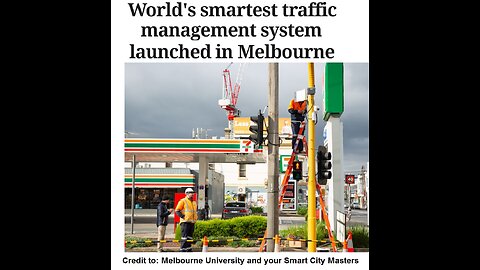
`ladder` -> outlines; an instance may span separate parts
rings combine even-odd
[[[316,187],[319,194],[319,200],[321,207],[322,212],[322,216],[325,221],[329,237],[329,239],[332,245],[332,249],[334,253],[335,252],[337,251],[336,246],[335,239],[332,233],[330,224],[327,213],[326,212],[325,205],[321,191],[321,187],[319,183],[317,181],[316,183]]]
[[[301,139],[304,145],[304,149],[308,149],[307,146],[304,134],[305,124],[305,120],[301,122],[300,127],[290,159],[281,184],[281,191],[279,195],[278,207],[280,208],[285,194],[289,178],[293,168],[293,162],[298,154],[296,151]],[[316,181],[316,186],[319,196],[320,204],[322,208],[322,215],[325,221],[329,235],[329,238],[332,244],[332,248],[334,252],[337,252],[334,238],[331,229],[327,213],[326,215],[325,206],[321,192],[321,186]],[[265,247],[265,240],[267,236],[267,230],[265,230],[264,236],[260,245],[259,252],[263,252]]]

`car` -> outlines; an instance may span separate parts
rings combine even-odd
[[[352,209],[360,209],[360,207],[359,203],[355,202],[353,202],[352,205]]]
[[[251,210],[248,206],[246,202],[242,201],[230,201],[225,204],[222,213],[222,219],[234,218],[235,217],[246,216],[251,215],[252,211]]]

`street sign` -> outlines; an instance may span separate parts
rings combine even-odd
[[[280,210],[292,210],[292,211],[296,210],[296,204],[297,206],[296,200],[297,194],[296,192],[297,190],[296,183],[298,183],[294,180],[289,180],[286,189],[280,208]]]
[[[279,169],[280,167],[280,173],[282,173],[286,172],[287,168],[288,168],[288,164],[291,157],[291,155],[280,155],[280,164]]]
[[[354,184],[355,182],[355,176],[353,175],[345,175],[345,183],[348,184]]]

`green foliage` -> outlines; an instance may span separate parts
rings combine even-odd
[[[196,239],[202,239],[206,236],[210,239],[216,239],[211,237],[224,238],[256,238],[260,235],[263,235],[267,225],[267,221],[265,217],[261,216],[247,216],[243,217],[239,217],[225,220],[217,219],[196,221],[193,238]],[[181,228],[178,224],[175,233],[175,240],[181,240]]]
[[[326,225],[324,221],[320,222],[317,222],[316,231],[317,236],[317,240],[328,239],[329,237],[328,231],[326,227]]]
[[[175,231],[175,238],[173,239],[177,240],[180,240],[181,238],[181,228],[179,224],[177,224]]]
[[[367,226],[357,225],[356,226],[347,228],[347,234],[349,229],[352,233],[352,239],[354,248],[369,248],[369,229]],[[308,239],[308,223],[298,226],[292,226],[280,231],[279,233],[282,238],[286,238],[290,235],[298,239]],[[317,222],[316,231],[317,236],[317,240],[325,240],[329,241],[329,234],[324,222]],[[339,242],[338,246],[343,246],[343,244]]]
[[[233,227],[233,223],[231,223],[231,220],[211,219],[213,220],[199,221],[195,222],[195,228],[193,238],[196,239],[201,239],[205,236],[210,237],[212,236],[223,237],[231,236],[231,232]]]
[[[253,206],[249,208],[252,210],[252,214],[263,213],[263,207],[260,206],[256,207],[258,206]]]
[[[280,229],[279,234],[282,238],[293,237],[299,239],[306,239],[306,237],[308,234],[306,223],[302,225],[297,225],[291,226],[286,229],[281,230]]]
[[[308,239],[308,225],[306,222],[305,224],[296,226],[291,226],[286,229],[282,230],[279,231],[280,236],[283,238],[291,237],[292,236],[297,239]],[[323,240],[328,239],[328,231],[325,226],[325,224],[322,220],[322,222],[317,222],[316,227],[316,239],[319,240]],[[318,245],[321,243],[319,242],[316,244]]]
[[[239,238],[233,237],[209,237],[208,247],[228,246],[231,247],[251,247],[256,246],[256,241],[254,240],[240,240]],[[203,241],[197,241],[193,246],[198,248],[203,247]],[[217,240],[219,241],[214,241]]]
[[[134,241],[143,242],[146,240],[150,240],[149,239],[137,237],[130,236],[126,236],[125,239],[125,241],[129,242],[126,244],[126,248],[141,247],[148,247],[154,245],[151,243],[130,243],[130,241]]]
[[[241,238],[247,238],[258,237],[259,234],[263,234],[266,229],[267,225],[267,218],[260,216],[247,216],[243,217],[238,217],[230,219],[233,225],[232,230],[230,233],[232,235]]]
[[[241,241],[236,241],[228,242],[228,244],[227,245],[231,247],[252,247],[256,246],[256,241],[248,240],[249,241],[243,240],[239,240]]]
[[[347,232],[349,229],[352,233],[352,239],[354,248],[369,248],[369,228],[365,226],[360,225],[356,225],[356,226],[347,228]]]
[[[298,215],[306,216],[308,211],[308,207],[303,206],[299,206],[301,207],[298,207],[297,212]]]

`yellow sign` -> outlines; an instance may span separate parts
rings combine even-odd
[[[235,117],[234,120],[233,127],[235,135],[247,135],[252,134],[249,129],[251,122],[249,117]],[[291,135],[292,132],[290,118],[279,118],[278,131],[280,135]],[[268,117],[265,117],[265,118],[264,122],[267,127],[268,125]],[[268,133],[267,132],[267,130],[265,126],[264,128],[264,134]]]
[[[234,120],[233,124],[234,128],[234,133],[237,134],[251,134],[251,132],[249,130],[250,124],[251,122],[249,117],[235,117]]]

